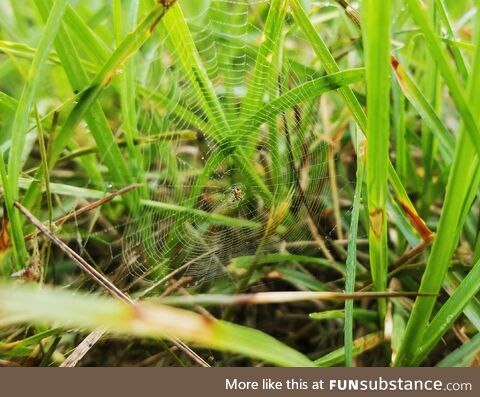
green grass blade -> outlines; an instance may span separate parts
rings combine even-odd
[[[378,312],[368,309],[354,308],[352,312],[352,316],[356,319],[362,321],[366,323],[376,323],[378,320]],[[322,312],[318,312],[310,313],[309,316],[311,319],[320,320],[341,319],[345,319],[345,310],[338,309],[340,310],[331,310]],[[344,355],[347,355],[346,349]],[[349,361],[348,360],[347,356],[345,361]],[[348,348],[345,343],[345,348]],[[352,351],[352,358],[353,356],[353,350]],[[352,350],[353,346],[352,344]]]
[[[213,224],[236,227],[242,227],[250,229],[257,230],[261,228],[262,224],[254,221],[243,219],[235,218],[216,213],[212,213],[175,204],[145,199],[140,199],[138,202],[139,205],[151,208],[156,210],[160,213],[173,214],[187,214],[198,220],[210,222]],[[78,197],[97,200],[105,197],[105,192],[97,190],[84,188],[56,183],[50,183],[50,188],[52,193],[64,196]],[[32,182],[31,180],[26,180],[20,177],[19,182],[21,188],[28,189]],[[120,196],[111,201],[117,202],[121,200]]]
[[[451,162],[453,155],[455,145],[455,141],[453,136],[442,121],[441,121],[436,112],[425,96],[416,84],[410,74],[398,63],[394,69],[397,80],[402,88],[403,92],[413,106],[426,122],[440,144],[440,148],[444,158],[446,161]]]
[[[439,311],[434,317],[428,326],[421,346],[417,354],[411,363],[418,366],[427,356],[439,341],[446,331],[448,331],[454,322],[462,313],[464,309],[469,302],[476,294],[480,288],[480,284],[478,280],[480,279],[480,261],[478,261],[469,272],[447,301],[443,305]]]
[[[319,78],[313,79],[294,88],[272,101],[266,104],[262,107],[248,119],[243,122],[240,128],[242,130],[258,128],[263,123],[269,120],[273,117],[291,108],[296,105],[318,97],[326,92],[338,89],[342,89],[347,86],[363,80],[365,75],[363,68],[359,68],[336,72]]]
[[[390,99],[390,32],[392,8],[392,2],[388,0],[364,0],[362,4],[362,33],[365,55],[367,91],[367,124],[368,136],[366,156],[366,163],[369,221],[370,264],[374,283],[376,290],[381,291],[386,288],[386,275],[388,270],[387,239],[387,216],[386,205],[388,189],[387,185],[389,157]],[[385,301],[379,301],[380,318],[384,317],[386,308]]]
[[[79,44],[84,49],[85,53],[89,56],[90,60],[99,66],[106,62],[111,52],[111,51],[103,41],[99,37],[84,21],[72,7],[68,5],[65,15],[64,22],[69,27],[68,31],[76,37],[75,42]]]
[[[14,98],[5,93],[0,91],[0,106],[4,108],[5,110],[10,111],[15,111],[18,105],[18,101]]]
[[[214,129],[215,139],[221,139],[230,136],[230,128],[212,83],[209,79],[206,71],[204,67],[189,28],[183,15],[180,5],[175,3],[162,21],[162,25],[168,34],[168,40],[182,67],[185,71],[192,87],[203,110],[213,125]]]
[[[123,127],[133,170],[133,175],[139,175],[137,182],[144,182],[143,172],[139,170],[143,170],[141,152],[134,142],[138,137],[138,119],[136,107],[136,72],[135,55],[133,55],[126,63],[123,69],[123,73],[119,76],[120,84],[120,92]],[[117,45],[121,42],[122,36],[135,28],[138,10],[138,0],[130,0],[126,2],[117,1],[114,2],[115,18],[114,19],[116,34]]]
[[[362,187],[363,189],[364,157],[360,155],[361,151],[360,146],[360,137],[357,136],[357,148],[356,152],[359,154],[357,158],[356,185],[351,220],[351,224],[348,239],[348,243],[346,269],[345,292],[350,293],[354,292],[355,286],[355,280],[357,261],[357,241],[358,223],[360,210]],[[345,365],[351,368],[353,359],[353,326],[354,306],[353,301],[345,301],[345,308],[344,340],[345,356]]]
[[[437,365],[439,367],[445,367],[449,368],[456,367],[470,367],[473,360],[477,357],[480,352],[480,333],[478,333],[467,342],[441,360]]]
[[[100,326],[107,326],[110,332],[117,334],[159,338],[174,337],[199,344],[208,348],[222,350],[248,356],[280,366],[313,366],[312,362],[302,354],[261,331],[227,322],[207,318],[192,312],[161,305],[139,303],[134,307],[118,300],[87,294],[72,293],[59,289],[40,289],[27,286],[15,287],[3,284],[0,288],[0,325],[4,326],[21,322],[62,324],[67,327],[76,327],[92,330]]]
[[[357,356],[379,345],[383,342],[383,332],[375,332],[362,337],[355,340],[353,344],[353,356]],[[345,360],[345,348],[343,347],[329,353],[322,357],[314,361],[314,364],[319,367],[330,367],[340,363]]]
[[[436,2],[437,10],[444,25],[446,29],[449,40],[447,41],[449,44],[453,44],[452,42],[455,37],[455,33],[452,27],[450,20],[444,0],[435,0]],[[468,70],[463,56],[461,52],[459,47],[455,45],[450,45],[450,49],[454,57],[457,67],[464,82],[468,81]]]
[[[286,14],[287,4],[286,0],[272,0],[266,21],[262,37],[262,41],[257,54],[253,75],[247,89],[247,93],[242,102],[242,106],[241,119],[247,118],[251,115],[262,105],[264,96],[267,86],[269,72],[274,69],[272,66],[274,52],[279,43],[284,20]],[[250,131],[244,131],[240,130],[240,135],[244,135]]]

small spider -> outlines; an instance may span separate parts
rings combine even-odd
[[[243,191],[240,187],[236,186],[232,188],[232,197],[233,201],[238,201],[242,199],[243,197]]]
[[[229,187],[224,193],[223,199],[222,201],[224,206],[237,208],[244,199],[246,195],[246,191],[245,187],[241,184],[236,184]]]
[[[244,199],[246,190],[243,185],[239,184],[238,184],[231,186],[228,193],[229,197],[229,199],[228,199],[231,203],[235,203],[237,204]]]

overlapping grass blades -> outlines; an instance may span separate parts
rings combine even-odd
[[[444,279],[454,250],[457,244],[466,218],[473,200],[477,192],[480,175],[478,163],[478,147],[473,143],[472,139],[478,129],[476,122],[468,117],[462,117],[462,125],[449,175],[446,192],[437,232],[422,280],[419,291],[424,292],[438,293]],[[435,302],[435,298],[431,297],[417,298],[409,320],[405,335],[396,360],[396,365],[411,365],[422,343]],[[469,101],[464,108],[458,109],[462,116],[470,113],[470,109],[478,108],[480,102],[477,94],[480,87],[480,52],[478,44],[480,36],[477,32],[476,42],[477,46],[471,73],[469,79],[468,95]],[[412,12],[423,21],[423,9],[412,1]],[[438,55],[437,47],[434,45],[431,52]],[[447,63],[442,69],[449,73]],[[421,25],[424,30],[428,30],[428,26]],[[440,62],[448,62],[444,59],[439,57]],[[427,40],[437,40],[430,36]],[[446,84],[448,79],[444,76]],[[461,91],[459,95],[463,97]]]
[[[19,215],[13,206],[13,201],[18,199],[18,179],[21,169],[22,153],[29,122],[29,117],[37,89],[42,80],[46,65],[48,54],[59,29],[68,0],[61,0],[56,2],[50,13],[42,36],[38,45],[38,49],[31,64],[21,97],[18,103],[13,121],[9,131],[4,134],[11,136],[12,140],[9,154],[8,167],[8,178],[4,169],[3,158],[1,167],[2,175],[2,183],[4,191],[7,210],[10,219],[14,252],[18,268],[21,268],[26,262],[28,256],[23,238],[22,228]]]

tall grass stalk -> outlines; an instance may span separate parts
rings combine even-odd
[[[392,4],[391,0],[363,0],[362,5],[362,33],[365,56],[367,92],[367,125],[368,135],[366,155],[366,168],[369,220],[370,264],[375,288],[379,291],[386,289],[386,275],[388,270],[387,235],[387,211],[386,207],[388,188],[389,133],[390,125],[390,35]],[[385,316],[386,306],[385,301],[379,301],[379,311],[381,320]]]

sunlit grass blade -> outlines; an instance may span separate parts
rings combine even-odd
[[[68,32],[75,35],[77,43],[82,46],[86,54],[90,57],[91,61],[96,63],[100,66],[106,62],[111,52],[108,47],[90,27],[85,22],[71,6],[67,6],[64,20],[65,24],[69,27]]]
[[[46,289],[40,290],[31,286],[15,287],[3,284],[0,288],[0,322],[2,326],[23,322],[40,323],[54,323],[69,327],[92,329],[106,325],[111,333],[144,337],[165,338],[177,337],[210,348],[242,354],[281,366],[312,366],[312,362],[302,354],[261,331],[239,325],[207,318],[195,313],[166,306],[140,303],[133,306],[120,301],[99,296],[67,292],[59,289]]]
[[[237,227],[244,227],[255,230],[261,228],[261,223],[249,220],[235,218],[216,213],[212,213],[180,205],[145,199],[140,198],[137,205],[148,207],[156,210],[160,213],[179,214],[188,214],[193,217],[205,221],[209,221],[213,224],[223,225]],[[74,197],[98,200],[105,196],[105,192],[97,190],[84,188],[62,184],[55,183],[51,183],[50,188],[52,193],[60,195]],[[28,189],[32,182],[31,180],[27,180],[20,178],[19,183],[20,187]],[[122,199],[118,197],[112,201],[118,202]]]
[[[249,293],[233,295],[202,294],[187,296],[174,296],[159,298],[158,302],[171,305],[218,305],[257,304],[272,304],[290,302],[298,302],[311,300],[326,301],[334,301],[393,298],[407,296],[416,296],[415,292],[357,292],[353,293],[316,291],[279,291],[277,292],[269,292]]]
[[[448,37],[447,43],[452,44],[455,38],[455,33],[452,26],[447,10],[444,0],[434,0],[436,3],[436,9],[446,29]],[[468,79],[468,70],[466,65],[465,60],[461,52],[459,47],[455,45],[450,45],[450,49],[454,57],[456,64],[463,82],[466,82]],[[474,46],[470,44],[470,49],[474,49]]]
[[[352,317],[357,320],[367,323],[376,323],[378,320],[378,312],[368,309],[354,308],[352,312]],[[346,311],[338,309],[340,310],[330,310],[322,312],[318,312],[310,313],[309,316],[312,319],[319,320],[344,319]],[[346,350],[348,344],[344,343]],[[345,361],[348,361],[348,358],[346,357]],[[347,355],[347,352],[344,353]],[[353,349],[353,343],[352,346]]]
[[[434,160],[436,157],[438,146],[435,141],[433,132],[425,122],[422,126],[421,134],[423,157],[423,164],[424,178],[422,192],[422,196],[420,212],[424,216],[429,214],[430,205],[433,199],[432,195],[433,189],[432,181],[435,170],[435,164]],[[424,66],[426,72],[422,82],[422,88],[428,103],[429,103],[436,114],[441,114],[440,104],[441,84],[438,69],[435,61],[426,50]],[[438,35],[440,31],[440,24],[437,7],[434,0],[430,0],[427,4],[429,17],[435,32]]]
[[[363,68],[340,71],[325,76],[313,79],[294,88],[284,93],[274,100],[262,106],[248,119],[242,123],[241,130],[248,129],[257,128],[264,122],[296,105],[304,102],[310,99],[316,98],[324,93],[338,89],[340,90],[349,85],[362,81],[365,76]]]

